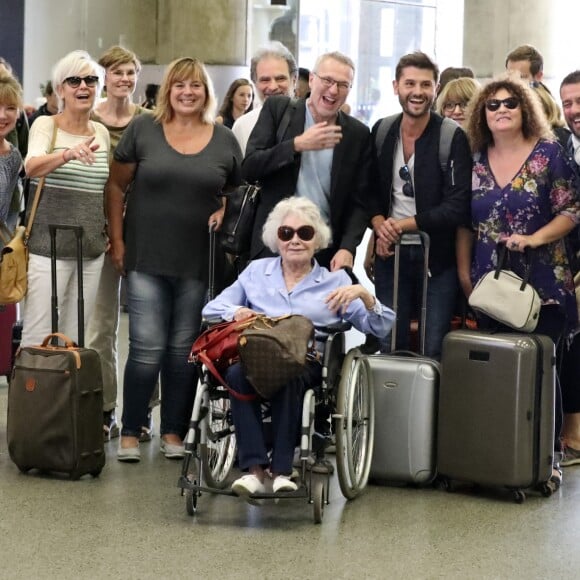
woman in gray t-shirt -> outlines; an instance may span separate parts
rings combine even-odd
[[[127,274],[130,349],[125,370],[122,428],[118,459],[134,463],[140,460],[138,436],[147,416],[149,399],[160,371],[162,388],[161,419],[161,449],[167,457],[181,457],[185,453],[182,441],[188,427],[194,396],[195,367],[186,362],[191,346],[199,331],[207,284],[208,262],[208,226],[215,221],[220,226],[224,211],[219,195],[224,188],[240,184],[241,151],[231,131],[223,126],[214,124],[215,98],[211,81],[203,64],[193,58],[181,58],[168,65],[160,91],[154,116],[140,115],[129,124],[116,149],[107,188],[106,203],[112,260],[116,267]],[[124,195],[130,189],[125,216],[123,212]]]

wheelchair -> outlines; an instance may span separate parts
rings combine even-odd
[[[248,499],[253,503],[257,500],[304,499],[313,506],[314,523],[322,523],[325,504],[329,504],[330,490],[330,471],[323,476],[316,475],[308,465],[314,452],[317,460],[323,460],[326,447],[331,443],[331,434],[316,431],[315,421],[317,407],[329,410],[336,441],[336,469],[341,493],[349,500],[356,498],[365,488],[368,480],[374,440],[374,400],[367,369],[360,359],[360,352],[356,347],[345,354],[345,331],[351,327],[347,322],[317,330],[326,336],[322,365],[322,384],[306,390],[303,401],[299,448],[300,468],[297,491],[251,494]],[[196,515],[199,499],[204,492],[238,497],[228,486],[237,451],[235,435],[227,388],[219,384],[203,364],[196,363],[198,367],[198,381],[191,421],[184,443],[185,455],[178,484],[185,499],[186,510],[189,516]]]

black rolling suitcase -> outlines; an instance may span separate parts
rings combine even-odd
[[[67,473],[73,480],[87,474],[98,476],[105,465],[103,434],[103,399],[101,365],[97,351],[84,348],[84,308],[82,270],[82,228],[74,226],[51,226],[52,294],[52,333],[39,346],[22,346],[17,354],[9,388],[7,432],[9,454],[13,461],[23,473],[34,468],[44,471]],[[58,308],[56,274],[56,229],[72,230],[76,236],[78,279],[78,321],[79,327],[78,346],[72,340],[58,333]],[[64,345],[58,345],[57,340],[63,341]]]
[[[555,348],[550,337],[528,334],[495,334],[465,330],[450,332],[445,338],[443,345],[438,421],[438,470],[446,486],[456,480],[488,486],[509,488],[518,504],[525,500],[525,489],[539,488],[545,496],[551,495],[552,487],[549,482],[552,472],[554,449]]]

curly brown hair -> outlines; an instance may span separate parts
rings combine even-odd
[[[501,89],[505,89],[512,96],[518,99],[522,114],[522,133],[525,139],[540,138],[554,141],[554,136],[544,112],[539,98],[532,88],[514,76],[504,75],[486,84],[474,97],[466,113],[468,119],[466,130],[473,153],[480,152],[494,144],[493,136],[487,124],[486,111],[486,102]]]

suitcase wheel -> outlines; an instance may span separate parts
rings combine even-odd
[[[439,480],[438,484],[439,488],[440,489],[449,493],[453,493],[455,491],[455,487],[453,483],[450,479],[443,477],[442,476]]]
[[[19,471],[22,473],[26,473],[32,469],[31,467],[22,466],[18,466]]]
[[[102,471],[102,469],[97,470],[89,473],[94,478],[98,478],[100,475]]]
[[[523,504],[526,498],[526,494],[523,491],[519,490],[515,490],[513,493],[513,498],[516,504]]]

